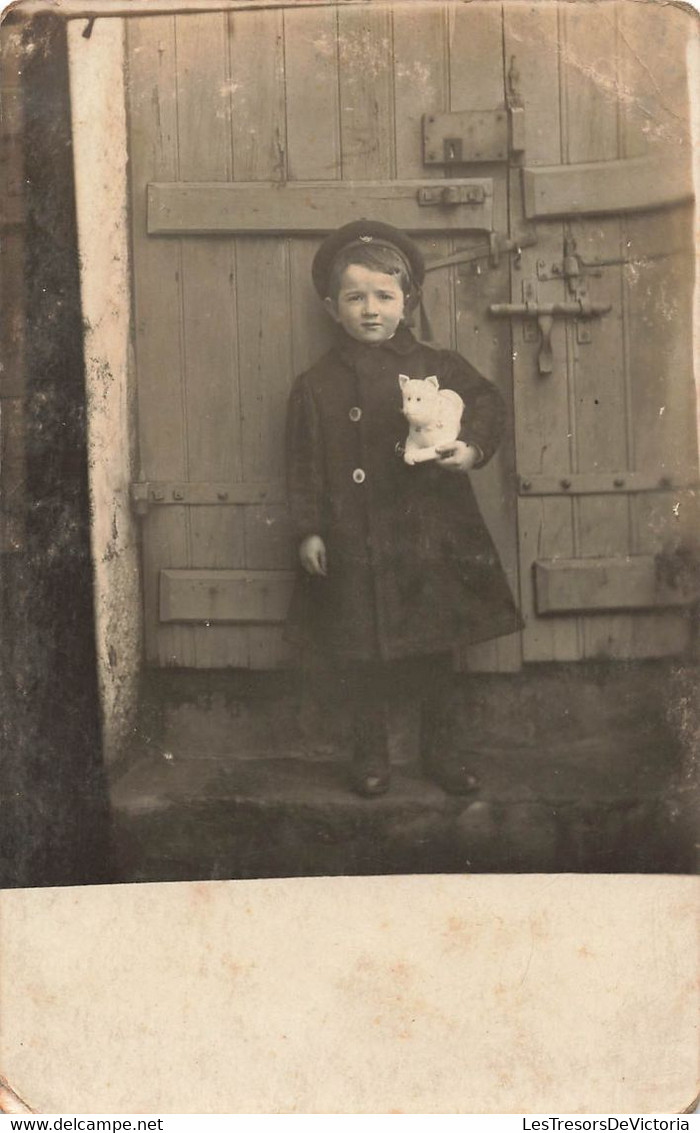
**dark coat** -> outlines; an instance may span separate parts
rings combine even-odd
[[[408,467],[398,450],[408,436],[398,375],[403,372],[415,379],[437,374],[441,387],[456,390],[465,401],[461,439],[479,446],[486,464],[498,446],[505,412],[499,392],[457,353],[422,345],[403,327],[382,346],[365,346],[340,331],[337,346],[297,379],[290,395],[287,423],[288,496],[294,534],[300,540],[313,533],[324,538],[328,559],[328,577],[311,577],[300,570],[288,621],[288,636],[295,642],[319,645],[348,660],[395,659],[447,650],[460,643],[476,642],[514,632],[521,624],[497,552],[482,518],[467,474],[440,469],[433,461]]]

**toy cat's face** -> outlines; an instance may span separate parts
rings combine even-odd
[[[410,424],[427,424],[435,420],[438,408],[439,382],[437,376],[431,376],[424,379],[413,379],[403,374],[398,376],[403,398],[403,405],[402,412]]]

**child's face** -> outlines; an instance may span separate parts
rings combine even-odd
[[[326,298],[325,303],[332,316],[353,339],[369,344],[381,344],[393,336],[404,314],[405,297],[400,283],[396,277],[361,265],[350,264],[342,274],[337,299]]]

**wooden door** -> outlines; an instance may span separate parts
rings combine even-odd
[[[269,668],[288,662],[281,634],[295,555],[286,526],[283,484],[283,422],[289,385],[328,345],[330,327],[310,284],[310,264],[323,232],[360,215],[385,219],[413,231],[431,261],[467,248],[472,259],[429,272],[425,299],[437,342],[458,347],[499,386],[511,406],[510,326],[488,319],[487,304],[510,297],[508,256],[492,263],[489,232],[508,233],[508,174],[501,6],[422,3],[334,5],[130,19],[128,23],[129,126],[133,219],[140,474],[133,495],[143,517],[147,660],[158,665]],[[481,503],[516,592],[518,587],[512,439],[477,480]],[[460,161],[425,161],[424,118],[454,110],[485,111],[487,151],[466,147]],[[516,668],[520,661],[519,635],[475,649],[471,663],[497,669]],[[419,193],[447,177],[447,185],[472,192],[471,202],[447,206],[420,202]]]
[[[697,462],[691,339],[693,271],[687,80],[684,63],[692,18],[681,10],[623,2],[512,6],[505,8],[504,47],[527,118],[527,139],[520,178],[511,181],[511,226],[536,236],[512,274],[514,302],[522,301],[525,292],[541,303],[562,303],[580,294],[610,311],[598,319],[554,318],[550,372],[540,373],[538,332],[532,320],[513,319],[513,342],[521,596],[527,626],[522,640],[525,661],[648,657],[682,653],[692,629],[683,589],[664,586],[657,553],[680,546],[692,529]],[[577,276],[566,277],[566,253]]]
[[[655,656],[682,652],[690,634],[685,595],[659,585],[657,553],[678,536],[697,474],[692,387],[690,213],[680,162],[651,162],[656,148],[676,153],[689,136],[684,55],[689,19],[681,10],[627,0],[555,5],[376,1],[133,18],[128,21],[129,119],[140,468],[133,495],[143,517],[146,643],[150,663],[174,666],[271,668],[289,662],[281,634],[295,555],[286,529],[282,460],[284,411],[290,383],[328,346],[330,328],[310,285],[310,263],[323,232],[361,214],[387,220],[412,230],[430,262],[424,297],[437,342],[457,348],[502,389],[512,426],[496,458],[473,478],[480,503],[525,616],[525,632],[479,646],[464,659],[473,668],[508,672],[526,661]],[[553,317],[549,360],[535,319],[502,314],[502,307],[523,302],[608,308],[602,317]],[[438,192],[450,185],[461,203],[446,205]]]

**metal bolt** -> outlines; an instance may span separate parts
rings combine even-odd
[[[561,487],[566,490],[570,489],[572,484],[571,480],[567,478],[563,478],[560,482]]]
[[[521,479],[521,489],[525,491],[531,489],[532,485],[531,480],[527,479]]]
[[[622,477],[615,478],[613,483],[616,488],[621,488],[625,486],[625,479]]]
[[[228,491],[217,491],[217,497],[220,501],[224,501],[228,500],[229,496]]]
[[[659,487],[663,489],[670,489],[672,486],[672,480],[670,476],[662,476],[659,481]]]
[[[158,490],[154,490],[152,493],[152,497],[154,501],[163,501],[165,497],[164,491]]]
[[[175,489],[172,493],[173,499],[179,501],[184,500],[184,492],[179,489]]]

